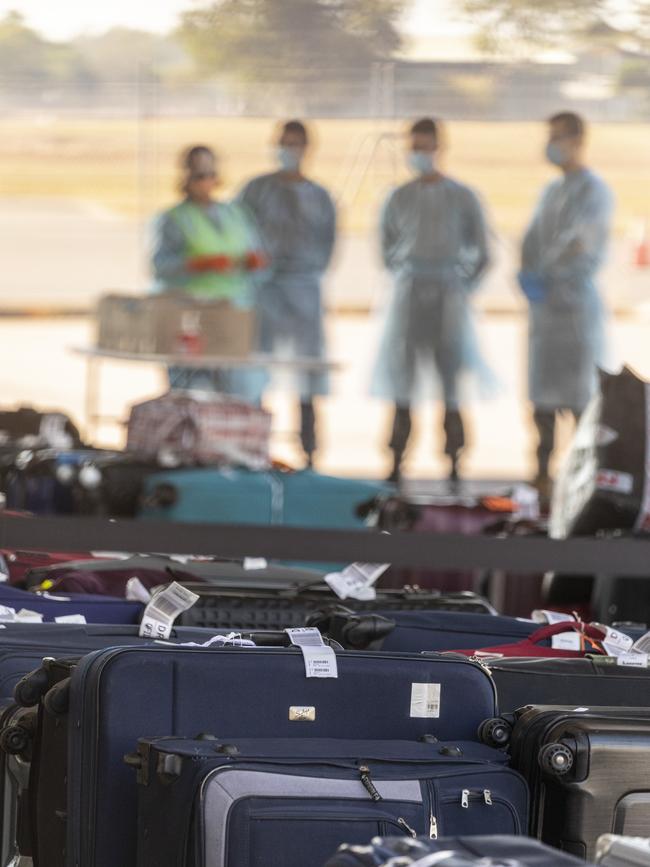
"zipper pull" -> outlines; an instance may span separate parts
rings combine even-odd
[[[438,828],[436,816],[431,811],[429,819],[429,839],[438,839]]]
[[[469,808],[469,797],[470,793],[468,789],[463,789],[461,795],[461,807],[466,809]]]
[[[491,796],[491,792],[488,788],[483,791],[484,800],[485,804],[489,806],[492,806],[493,804]]]
[[[360,779],[364,787],[368,792],[373,801],[378,802],[382,800],[382,797],[375,786],[371,778],[369,768],[363,764],[359,769],[360,775]]]
[[[418,833],[406,822],[406,820],[401,817],[397,819],[397,824],[401,826],[411,837],[416,838]]]

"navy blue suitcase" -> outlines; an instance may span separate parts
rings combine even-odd
[[[70,678],[67,728],[69,735],[67,864],[100,867],[135,865],[136,839],[136,783],[122,759],[144,734],[192,737],[202,731],[215,732],[221,737],[251,738],[264,737],[398,739],[416,740],[426,735],[445,740],[474,740],[481,721],[493,715],[497,697],[492,680],[481,666],[462,658],[346,652],[337,654],[338,678],[306,678],[304,661],[300,650],[235,648],[211,649],[176,648],[156,645],[146,649],[126,648],[95,652],[82,659]],[[63,718],[50,721],[61,737],[66,731]],[[50,849],[52,865],[61,863]]]
[[[290,739],[224,740],[203,735],[200,739],[141,739],[137,754],[127,756],[127,762],[139,770],[138,867],[300,867],[321,863],[342,842],[363,843],[378,834],[418,835],[499,833],[517,835],[527,831],[528,791],[523,777],[507,767],[507,755],[472,742]]]
[[[44,622],[54,622],[55,618],[67,615],[79,614],[84,616],[87,623],[132,625],[140,623],[144,607],[142,603],[114,596],[106,596],[94,594],[68,593],[58,594],[38,593],[26,591],[4,584],[0,584],[0,606],[5,606],[16,610],[25,609],[42,614]]]
[[[487,617],[483,615],[469,612],[424,610],[376,610],[375,614],[385,619],[381,624],[371,614],[351,612],[340,606],[309,619],[310,623],[346,647],[357,649],[371,648],[377,650],[396,652],[410,652],[464,650],[477,649],[522,641],[540,628],[540,624],[529,620],[498,615]],[[620,630],[636,640],[647,631],[641,628],[622,626]],[[550,637],[545,644],[551,645]]]
[[[414,839],[397,838],[377,839],[364,846],[345,845],[326,863],[325,867],[395,867],[429,867],[433,864],[449,867],[516,867],[589,867],[583,860],[549,847],[535,840],[518,837],[493,835],[482,837],[454,837],[432,840],[424,838]]]
[[[8,622],[0,630],[0,701],[11,698],[20,679],[41,665],[43,657],[79,657],[98,649],[123,645],[139,645],[150,640],[138,638],[138,626],[122,625],[35,623],[16,623]],[[213,631],[196,628],[175,628],[172,633],[173,638],[183,641],[204,642],[213,635]],[[27,692],[22,698],[18,697],[19,703],[29,706],[37,702],[41,695],[29,699]]]

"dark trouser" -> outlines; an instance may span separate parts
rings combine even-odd
[[[465,445],[465,430],[461,412],[456,408],[445,407],[443,426],[445,439],[444,448],[444,453],[456,463]],[[394,452],[395,467],[400,467],[410,436],[412,427],[411,412],[410,406],[404,406],[396,405],[391,436],[388,447]]]
[[[538,434],[537,461],[537,471],[538,477],[548,477],[550,460],[555,444],[556,421],[558,413],[564,410],[555,410],[534,408],[533,420]],[[581,412],[573,409],[567,409],[578,422]]]
[[[310,462],[316,449],[316,429],[315,410],[313,400],[308,398],[302,398],[300,405],[300,438],[303,449]]]

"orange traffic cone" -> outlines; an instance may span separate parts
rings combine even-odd
[[[650,241],[648,224],[648,220],[644,220],[641,227],[640,238],[636,246],[634,260],[634,264],[639,268],[650,267]]]

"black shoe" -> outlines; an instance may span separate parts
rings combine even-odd
[[[385,481],[390,484],[393,484],[399,487],[402,481],[402,475],[401,466],[396,463],[393,468],[389,475],[386,477]]]

